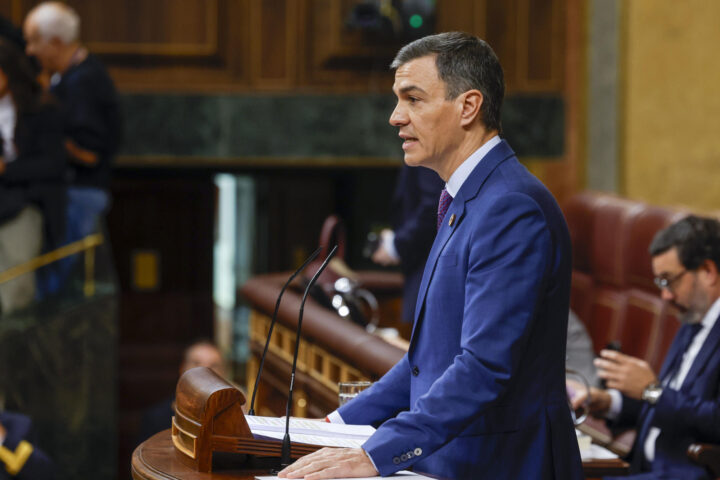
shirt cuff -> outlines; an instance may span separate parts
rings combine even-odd
[[[622,400],[622,395],[618,390],[614,389],[608,389],[607,392],[610,396],[610,405],[608,410],[606,414],[606,418],[610,420],[616,420],[619,418],[622,408],[623,398]]]
[[[330,423],[341,424],[345,424],[344,420],[342,418],[337,410],[334,411],[327,415],[327,419]]]
[[[373,466],[378,473],[379,476],[379,470],[375,462],[371,456],[368,451],[363,448],[364,451],[366,455],[371,462]]]
[[[400,262],[400,257],[394,244],[395,236],[394,231],[390,230],[383,230],[381,233],[381,245],[392,258]]]

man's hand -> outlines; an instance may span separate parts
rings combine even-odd
[[[4,160],[3,156],[0,155],[0,175],[4,174],[4,173],[6,169],[6,164]]]
[[[618,390],[628,397],[636,399],[641,399],[644,390],[649,384],[659,381],[647,362],[615,351],[607,350],[602,350],[600,353],[601,358],[595,359],[594,363],[598,370],[598,376],[606,381],[607,387]]]
[[[398,265],[399,261],[391,256],[390,255],[385,248],[381,244],[377,249],[372,256],[372,261],[380,265],[385,266],[391,266]]]
[[[571,380],[566,380],[572,408],[576,411],[583,408],[588,408],[590,414],[596,416],[604,416],[610,407],[611,399],[609,394],[604,390],[593,387],[590,388],[590,399],[589,404],[586,404],[588,399],[588,393],[585,386]]]
[[[355,477],[371,477],[379,474],[362,448],[325,448],[301,458],[280,472],[277,477],[284,478],[302,478],[309,480]]]
[[[373,262],[383,266],[392,266],[399,265],[400,261],[399,259],[392,256],[384,246],[385,242],[388,241],[386,237],[394,235],[391,229],[383,229],[380,233],[380,242],[378,247],[373,254],[371,258]]]
[[[66,139],[65,143],[65,147],[71,161],[88,166],[95,166],[98,162],[98,157],[97,153],[90,151],[79,146],[70,139]]]

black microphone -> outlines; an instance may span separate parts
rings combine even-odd
[[[338,247],[336,244],[308,284],[304,293],[299,311],[298,323],[296,333],[296,341],[292,367],[288,400],[286,408],[286,423],[285,434],[283,440],[281,454],[281,468],[285,468],[291,464],[291,446],[289,433],[290,413],[292,402],[293,391],[297,360],[298,356],[304,307],[310,288],[314,285],[320,275],[326,267],[331,259],[336,253]]]
[[[282,288],[280,293],[277,299],[264,349],[258,369],[254,385],[252,397],[249,410],[247,414],[255,416],[254,405],[260,377],[264,364],[269,345],[277,318],[281,299],[286,289],[295,277],[311,262],[318,256],[322,249],[322,247],[318,247],[290,277]]]

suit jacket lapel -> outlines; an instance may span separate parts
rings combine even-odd
[[[662,365],[659,377],[660,381],[664,381],[666,376],[670,373],[671,368],[677,363],[676,357],[680,356],[684,353],[681,347],[682,343],[680,339],[683,327],[681,326],[673,341],[664,361]]]
[[[684,390],[688,389],[704,370],[708,363],[712,354],[715,353],[720,345],[720,318],[715,321],[714,326],[710,331],[696,357],[691,366],[680,390]]]
[[[460,190],[448,209],[445,219],[450,219],[454,213],[456,219],[451,227],[446,220],[442,225],[437,234],[427,260],[420,286],[416,303],[414,324],[411,339],[411,349],[414,343],[415,335],[424,312],[424,305],[428,287],[434,273],[438,259],[452,235],[461,224],[466,212],[465,204],[476,196],[488,177],[501,162],[513,156],[514,153],[507,143],[503,140],[487,153],[463,184]]]

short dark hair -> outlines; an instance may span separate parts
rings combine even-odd
[[[6,75],[8,83],[8,87],[15,107],[20,115],[33,110],[38,107],[43,96],[41,88],[35,78],[35,73],[29,60],[17,46],[5,40],[0,38],[0,69]]]
[[[690,215],[658,232],[650,243],[649,252],[653,257],[664,253],[673,248],[677,249],[679,260],[687,270],[694,270],[701,266],[704,261],[709,259],[714,262],[716,266],[720,267],[720,222],[715,219]]]
[[[501,109],[505,90],[503,70],[495,53],[485,41],[475,36],[462,32],[447,32],[421,38],[406,45],[398,52],[391,65],[393,70],[410,61],[430,55],[436,55],[436,65],[440,79],[446,84],[446,98],[450,100],[471,89],[478,89],[484,95],[481,110],[482,121],[487,129],[501,131]]]

